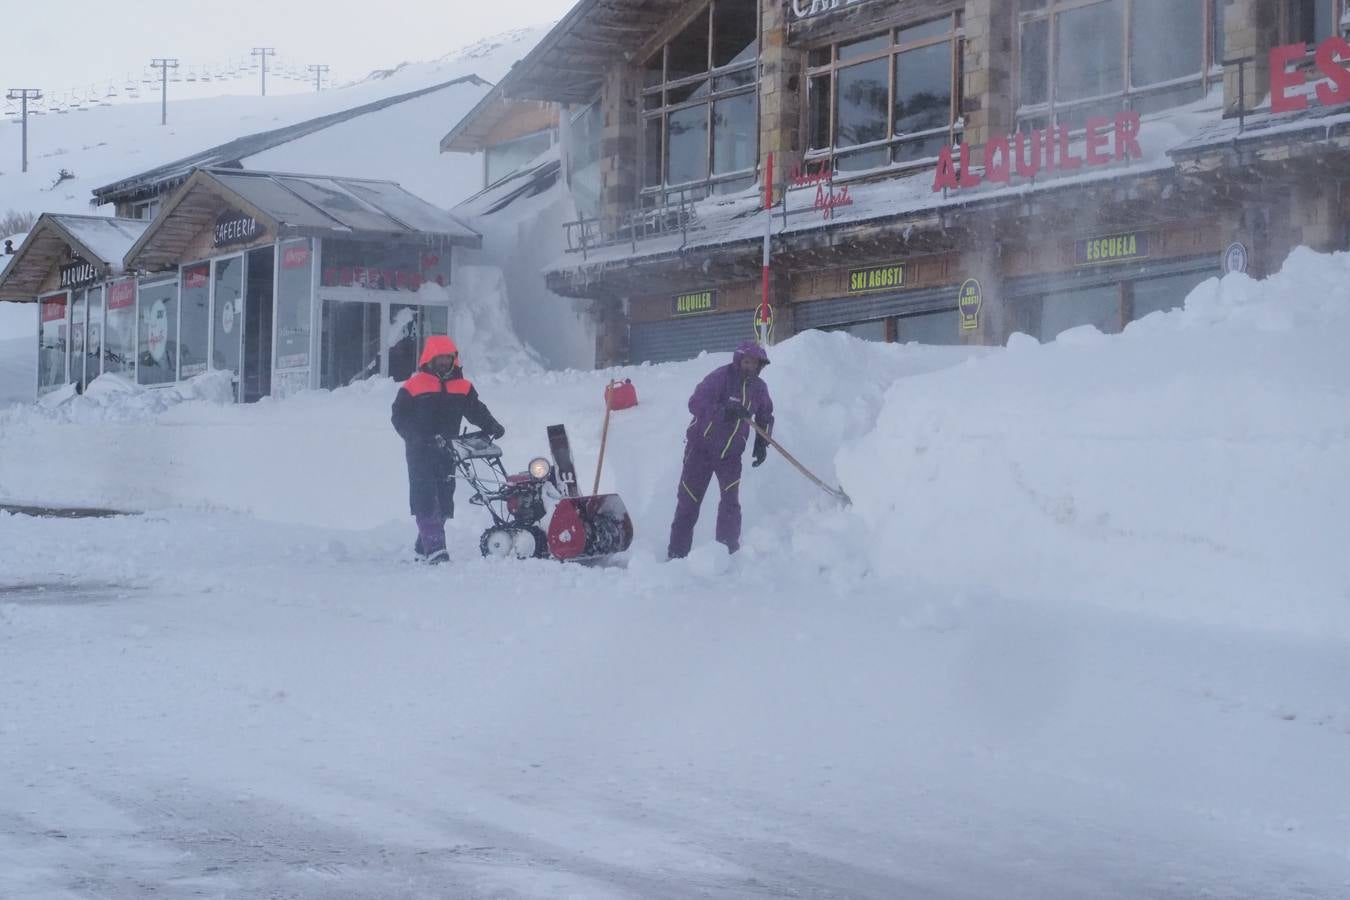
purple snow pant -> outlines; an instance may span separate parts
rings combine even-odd
[[[701,504],[713,475],[717,475],[718,491],[718,510],[716,528],[716,540],[725,545],[732,554],[738,550],[741,527],[741,509],[739,501],[739,487],[743,464],[739,455],[722,459],[701,447],[691,444],[687,446],[678,492],[677,506],[672,524],[668,552],[668,558],[683,558],[689,554]]]
[[[415,514],[415,519],[419,535],[417,544],[419,551],[422,555],[430,555],[446,549],[446,540],[445,527],[448,517],[437,507],[433,512]]]

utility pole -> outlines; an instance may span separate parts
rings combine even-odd
[[[252,48],[251,55],[260,57],[261,65],[261,95],[266,96],[266,86],[267,60],[269,56],[275,56],[275,48],[267,47]]]
[[[22,142],[22,172],[28,172],[28,141],[27,137],[28,103],[29,99],[38,100],[43,98],[40,89],[11,88],[6,96],[8,100],[21,100]]]
[[[179,66],[178,60],[174,58],[154,58],[150,64],[152,68],[157,68],[161,70],[161,125],[165,125],[167,121],[167,94],[168,72],[172,69],[176,70]]]
[[[330,66],[326,65],[308,65],[308,70],[314,73],[315,81],[315,91],[321,91],[321,81],[323,74],[329,71]]]

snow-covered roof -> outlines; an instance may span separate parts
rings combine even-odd
[[[586,103],[598,96],[605,74],[613,67],[624,63],[634,47],[640,47],[686,5],[682,0],[580,0],[554,28],[502,79],[508,97],[571,103]]]
[[[1268,107],[1253,112],[1241,120],[1236,117],[1226,118],[1198,130],[1191,138],[1168,152],[1174,158],[1192,156],[1222,146],[1259,143],[1275,140],[1286,141],[1297,135],[1304,136],[1309,132],[1329,137],[1350,132],[1350,110],[1343,106],[1333,107],[1314,105],[1300,111],[1280,114],[1272,114]]]
[[[37,221],[0,276],[0,299],[33,300],[43,281],[58,261],[67,259],[70,251],[101,268],[104,277],[122,273],[124,255],[149,226],[149,221],[84,215],[44,213]]]
[[[239,165],[244,159],[360,116],[461,84],[488,85],[486,81],[473,73],[434,85],[304,121],[284,127],[241,137],[94,190],[93,194],[97,205],[136,200],[161,194],[185,180],[196,169]]]
[[[212,222],[224,207],[235,207],[254,217],[276,237],[300,236],[397,241],[423,241],[434,238],[449,244],[478,247],[482,238],[456,217],[410,193],[395,182],[341,177],[227,169],[198,169],[176,191],[147,230],[126,253],[127,265],[138,269],[153,270],[175,264],[195,235]]]
[[[553,144],[532,161],[455,206],[455,213],[470,221],[477,217],[492,214],[510,205],[518,199],[532,197],[547,190],[558,182],[561,172],[561,144]]]

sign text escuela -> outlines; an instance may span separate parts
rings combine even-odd
[[[1053,124],[1047,128],[993,137],[984,146],[984,174],[974,171],[972,146],[963,141],[956,152],[948,146],[941,151],[933,185],[933,192],[973,188],[985,182],[1007,185],[1013,177],[1032,178],[1041,173],[1070,172],[1086,167],[1097,167],[1124,160],[1141,158],[1143,154],[1139,139],[1141,116],[1137,109],[1116,114],[1113,118],[1101,116],[1087,119],[1082,156],[1076,155],[1070,141],[1070,128]]]
[[[1075,265],[1092,265],[1145,258],[1149,257],[1149,232],[1133,232],[1079,240],[1075,244]]]

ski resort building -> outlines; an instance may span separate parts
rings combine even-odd
[[[334,388],[377,374],[406,379],[412,372],[424,336],[447,333],[453,250],[480,246],[480,236],[451,215],[387,181],[211,168],[194,170],[166,197],[152,220],[42,215],[0,278],[0,299],[36,302],[40,324],[39,395],[73,383],[78,391],[102,373],[113,372],[144,386],[166,386],[211,372],[227,374],[235,400],[246,402],[309,388]]]
[[[1196,283],[1229,270],[1270,273],[1297,244],[1328,251],[1347,247],[1350,169],[1350,0],[706,0],[582,0],[495,89],[505,100],[553,102],[561,108],[562,160],[594,160],[592,176],[566,180],[579,199],[544,276],[551,292],[593,301],[599,364],[677,359],[728,348],[752,334],[767,281],[772,331],[779,338],[811,328],[844,330],[872,340],[1000,344],[1017,331],[1048,342],[1067,329],[1090,324],[1109,334],[1152,312],[1177,307]]]

